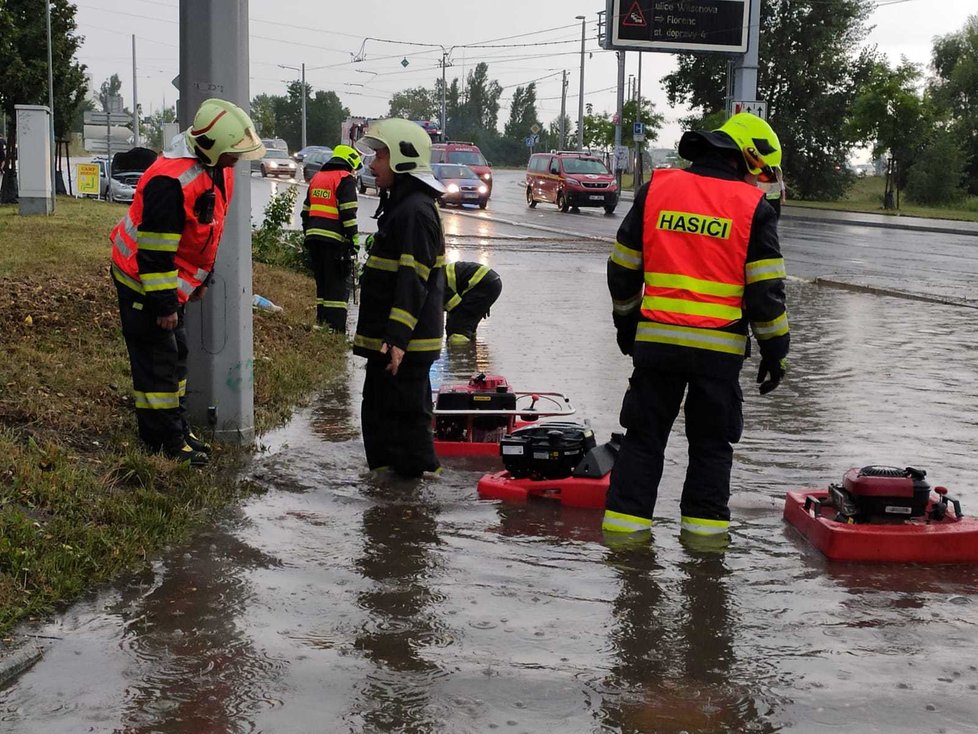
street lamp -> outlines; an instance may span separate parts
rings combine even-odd
[[[584,116],[584,74],[585,52],[586,16],[580,15],[574,18],[582,21],[580,75],[579,98],[578,131],[578,150],[582,151],[584,147],[584,130],[583,126]]]
[[[307,95],[305,77],[305,64],[301,63],[301,68],[293,66],[281,64],[277,65],[281,68],[289,69],[301,72],[301,148],[305,148],[307,145],[306,121],[307,117],[306,110],[306,97]]]

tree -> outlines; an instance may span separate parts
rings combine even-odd
[[[163,124],[176,121],[176,114],[175,107],[171,106],[163,109],[155,111],[149,118],[147,134],[144,146],[158,150],[162,150],[168,141],[164,140],[163,133]]]
[[[540,126],[536,108],[536,90],[535,81],[524,87],[518,86],[515,91],[511,102],[509,119],[504,128],[504,138],[518,141],[522,144],[526,137],[532,133],[532,127],[535,125]]]
[[[908,175],[921,151],[921,141],[925,139],[933,128],[933,117],[924,99],[917,90],[923,74],[918,66],[903,59],[895,69],[891,69],[885,60],[878,60],[869,67],[861,84],[861,89],[852,106],[849,125],[851,138],[858,141],[872,144],[872,154],[874,158],[890,155],[898,162],[897,188],[902,189],[906,184]]]
[[[915,164],[909,172],[906,187],[907,195],[916,202],[922,204],[949,204],[963,197],[966,160],[959,138],[951,130],[935,129],[930,135],[928,141],[918,155]]]
[[[276,125],[274,97],[264,93],[262,93],[253,98],[251,104],[251,117],[256,126],[256,130],[260,136],[267,137],[276,137]]]
[[[123,110],[115,110],[111,109],[111,104],[113,99],[120,96],[122,84],[118,74],[113,74],[110,78],[102,82],[98,96],[98,100],[101,106],[102,112],[119,112]]]
[[[758,97],[768,102],[768,117],[783,146],[783,169],[792,182],[792,191],[801,198],[837,197],[843,193],[850,179],[844,165],[854,142],[846,136],[844,121],[848,119],[852,100],[858,95],[860,79],[875,57],[871,52],[855,53],[868,33],[867,20],[875,5],[872,0],[771,0],[762,4],[758,80]],[[677,70],[663,78],[670,104],[684,102],[699,110],[702,117],[724,109],[726,82],[726,60],[716,55],[695,56],[679,55]]]
[[[436,97],[436,91],[419,86],[414,88],[401,91],[393,94],[389,104],[389,117],[400,117],[413,120],[430,120],[440,118],[440,94]]]
[[[488,64],[481,62],[468,74],[465,99],[460,106],[460,116],[464,121],[462,129],[458,129],[459,133],[465,132],[467,136],[475,140],[486,140],[498,135],[497,126],[502,88],[498,81],[488,79]]]
[[[5,173],[0,191],[0,202],[8,203],[17,199],[13,164],[16,133],[15,104],[48,104],[48,73],[47,54],[39,51],[47,49],[47,32],[44,12],[39,12],[37,0],[4,0],[0,5],[0,105],[12,125],[9,135]],[[85,67],[74,60],[82,39],[76,35],[75,6],[67,0],[52,0],[50,5],[55,136],[66,139],[71,119],[84,99],[86,90]]]
[[[968,189],[971,194],[978,194],[978,19],[976,14],[970,17],[961,31],[940,37],[936,40],[933,51],[932,61],[935,77],[930,87],[930,92],[937,107],[947,111],[951,121],[951,130],[960,142],[969,161],[967,168],[968,180]]]

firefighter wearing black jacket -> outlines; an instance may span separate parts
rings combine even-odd
[[[725,543],[729,526],[729,486],[733,449],[743,430],[742,397],[738,376],[749,349],[748,322],[762,352],[757,380],[762,395],[776,388],[785,374],[789,337],[784,288],[785,269],[778,238],[776,214],[755,184],[770,159],[780,162],[780,144],[769,124],[755,116],[741,112],[713,132],[686,132],[680,141],[679,154],[694,164],[687,170],[659,170],[641,190],[621,226],[607,269],[619,348],[633,358],[634,369],[622,405],[620,422],[628,430],[611,476],[603,527],[606,532],[628,533],[650,529],[663,467],[663,454],[670,431],[685,396],[685,420],[689,459],[681,500],[681,534],[708,537]]]
[[[326,327],[335,332],[345,334],[349,294],[349,279],[358,247],[357,213],[358,203],[354,173],[362,167],[362,157],[353,147],[338,144],[333,150],[332,156],[311,179],[300,216],[316,284],[316,315],[318,328]]]
[[[376,152],[370,167],[382,192],[377,233],[373,236],[360,281],[360,308],[352,352],[368,359],[360,414],[367,463],[371,470],[388,469],[409,478],[440,469],[433,445],[430,367],[440,353],[443,338],[444,240],[436,200],[444,188],[431,173],[430,161],[431,139],[421,126],[402,118],[374,121],[357,144],[361,150]]]
[[[219,98],[203,101],[195,116],[192,127],[175,140],[175,144],[145,171],[126,215],[112,231],[112,275],[117,291],[123,332],[130,360],[139,437],[150,450],[157,451],[193,467],[207,464],[210,447],[192,433],[184,418],[188,347],[184,323],[185,303],[202,299],[207,290],[224,227],[225,218],[233,193],[233,167],[238,159],[260,159],[266,152],[248,115],[235,105]]]
[[[445,280],[444,307],[447,314],[445,329],[448,343],[457,345],[466,344],[473,340],[480,320],[489,317],[490,309],[501,293],[502,285],[500,275],[482,263],[458,261],[445,265]]]

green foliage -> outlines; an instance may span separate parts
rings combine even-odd
[[[303,235],[301,231],[286,229],[292,220],[298,190],[296,186],[290,186],[280,193],[272,195],[264,211],[264,219],[261,225],[252,232],[252,254],[255,261],[286,268],[300,272],[311,273],[311,264],[303,244]]]
[[[850,136],[856,141],[873,144],[873,158],[889,155],[898,161],[897,187],[902,189],[921,149],[921,143],[933,128],[933,113],[917,90],[922,73],[918,66],[905,60],[893,70],[885,60],[874,60],[865,71],[865,75],[860,84],[861,89],[852,106],[848,127]]]
[[[425,120],[440,119],[440,94],[436,95],[436,91],[421,86],[394,93],[391,98],[389,106],[389,117],[400,117],[413,120]]]
[[[163,109],[154,111],[149,120],[147,127],[145,146],[158,150],[162,150],[168,141],[163,141],[163,124],[176,121],[176,114],[175,107],[171,106]]]
[[[319,90],[310,96],[312,88],[307,84],[304,89],[301,82],[295,81],[287,84],[287,94],[283,96],[258,95],[252,101],[253,118],[261,136],[266,137],[280,137],[285,140],[292,151],[301,148],[302,136],[302,99],[304,90],[306,96],[306,118],[307,144],[336,145],[340,138],[341,125],[350,113],[341,103],[335,92]]]
[[[867,20],[874,7],[872,0],[794,0],[762,3],[758,79],[758,98],[768,101],[768,116],[784,147],[783,168],[796,184],[792,195],[802,199],[837,198],[851,181],[845,166],[853,143],[840,123],[848,118],[850,106],[858,91],[858,82],[871,60],[868,55],[855,55],[868,31]],[[701,116],[724,109],[726,89],[726,60],[716,55],[695,56],[685,54],[677,56],[678,70],[663,78],[670,104],[683,102],[699,110]]]
[[[941,130],[933,134],[930,141],[919,153],[915,164],[909,173],[906,188],[907,195],[914,201],[921,204],[936,205],[945,205],[961,200],[964,196],[963,184],[967,160],[956,137],[951,131]]]
[[[937,107],[946,111],[951,124],[951,129],[964,144],[964,151],[969,160],[967,169],[969,193],[978,194],[978,107],[978,42],[978,14],[970,17],[962,30],[939,38],[935,41],[932,64],[935,74],[929,90]]]
[[[4,0],[0,5],[0,106],[7,115],[9,138],[15,135],[9,128],[16,121],[15,104],[48,104],[47,32],[43,4],[33,0]],[[52,0],[50,9],[53,69],[55,135],[60,139],[66,139],[75,111],[84,100],[86,91],[85,66],[76,62],[75,55],[83,39],[76,34],[75,5],[67,0]]]

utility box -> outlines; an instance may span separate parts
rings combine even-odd
[[[53,190],[51,122],[51,112],[47,106],[33,105],[15,105],[17,132],[17,162],[19,211],[19,215],[51,214],[53,210],[52,194]]]

